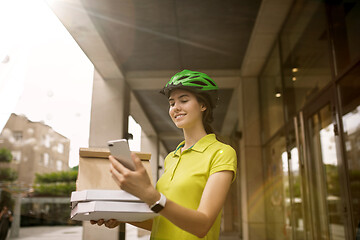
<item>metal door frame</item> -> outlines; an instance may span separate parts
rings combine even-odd
[[[352,226],[351,219],[349,219],[349,211],[346,210],[350,208],[349,204],[347,174],[345,166],[344,149],[343,138],[339,126],[342,126],[341,117],[339,114],[339,107],[337,99],[338,96],[335,84],[331,84],[320,93],[318,97],[305,106],[298,115],[301,130],[300,128],[297,133],[303,142],[302,150],[303,154],[303,162],[305,169],[305,176],[306,180],[304,181],[307,194],[306,197],[308,202],[306,211],[309,211],[319,213],[319,209],[316,208],[319,201],[316,195],[317,191],[315,191],[313,184],[315,180],[314,175],[314,169],[310,169],[312,165],[311,160],[311,153],[309,125],[308,121],[312,116],[318,112],[324,107],[329,104],[331,108],[332,116],[332,122],[334,125],[335,133],[334,133],[338,164],[338,169],[341,199],[344,209],[343,208],[345,235],[346,239],[353,239]],[[320,226],[319,217],[314,218],[314,217],[310,215],[309,219],[311,223],[312,239],[321,239],[320,232],[318,231]],[[322,176],[320,185],[326,184],[324,176]],[[327,230],[327,238],[330,238],[329,227]],[[322,162],[314,164],[320,164],[321,168],[323,167]],[[324,196],[319,196],[323,199],[324,199]],[[326,213],[329,211],[326,207]],[[325,219],[327,223],[329,219]]]

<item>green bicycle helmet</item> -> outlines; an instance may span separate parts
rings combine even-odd
[[[207,74],[199,72],[188,70],[183,70],[183,71],[176,73],[165,86],[160,92],[161,93],[168,97],[170,96],[170,92],[175,89],[179,88],[184,89],[198,93],[207,95],[210,99],[210,103],[212,107],[216,106],[218,99],[217,90],[219,89],[217,85]]]

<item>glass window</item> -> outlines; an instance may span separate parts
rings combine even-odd
[[[43,143],[45,147],[49,148],[50,146],[50,142],[51,140],[49,135],[44,135],[43,138]]]
[[[355,228],[360,224],[360,148],[360,79],[360,63],[358,67],[345,77],[340,83],[340,90],[342,109],[343,132],[345,144],[346,157],[348,170],[349,188],[350,186],[351,197],[350,201],[352,205],[352,210],[351,212]]]
[[[18,151],[14,151],[10,152],[12,153],[14,163],[20,163],[21,161],[21,155],[22,155],[21,151],[16,150]]]
[[[267,225],[272,227],[267,228],[267,235],[269,239],[290,239],[292,234],[292,222],[291,220],[292,216],[290,196],[289,172],[286,148],[286,141],[284,136],[281,132],[267,144],[264,149],[264,156],[266,164],[266,175],[265,209]]]
[[[305,239],[305,224],[303,210],[304,206],[303,205],[304,203],[302,193],[302,178],[300,169],[299,156],[298,149],[295,147],[290,150],[290,154],[291,158],[288,160],[290,164],[289,168],[291,172],[290,176],[292,185],[292,209],[293,217],[296,239]]]
[[[59,142],[58,147],[57,149],[59,153],[63,153],[64,151],[64,146],[61,142],[60,144]]]
[[[57,160],[56,163],[56,168],[59,172],[60,171],[62,170],[62,166],[63,164],[61,160]]]
[[[284,154],[288,164],[289,174],[290,192],[291,202],[293,239],[299,240],[308,239],[312,239],[308,236],[311,229],[309,218],[309,213],[304,209],[308,209],[308,204],[304,193],[306,192],[305,189],[304,180],[305,176],[304,165],[301,164],[301,160],[304,157],[299,155],[302,153],[303,147],[303,142],[299,132],[300,126],[298,122],[294,121],[294,129],[290,126],[289,130],[287,134],[287,146],[288,154]],[[298,146],[301,150],[299,152]]]
[[[16,142],[21,142],[23,137],[23,135],[21,131],[14,131],[13,134],[14,137]]]
[[[43,156],[43,164],[44,166],[48,166],[49,164],[50,158],[48,153],[44,153]]]
[[[297,1],[291,12],[282,32],[280,35],[282,64],[284,83],[285,103],[289,116],[293,116],[323,88],[330,82],[331,78],[329,50],[328,29],[326,18],[325,5],[320,1],[309,1],[304,0]]]
[[[270,56],[260,77],[260,92],[261,104],[262,136],[264,142],[273,135],[284,125],[282,85],[281,82],[281,76],[280,65],[279,50],[278,43],[274,48]]]
[[[360,59],[360,2],[357,0],[347,0],[345,1],[332,1],[333,3],[329,5],[329,10],[331,18],[333,32],[332,36],[334,43],[336,64],[335,65],[337,72],[335,73],[340,73],[345,70],[355,62]]]
[[[341,190],[339,170],[334,131],[334,125],[332,121],[332,117],[331,104],[325,106],[318,112],[313,115],[309,118],[309,133],[311,153],[310,159],[314,163],[315,167],[314,175],[316,179],[316,187],[314,195],[318,194],[319,197],[317,202],[320,215],[320,234],[323,236],[327,236],[327,239],[345,239],[345,223],[343,211],[344,208],[341,194]]]

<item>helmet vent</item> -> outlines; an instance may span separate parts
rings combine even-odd
[[[207,84],[203,82],[199,81],[191,81],[191,83],[204,86],[207,86]]]
[[[216,86],[214,82],[213,81],[209,79],[204,77],[204,79],[208,81],[209,83],[215,87]]]
[[[180,77],[178,80],[177,78],[178,81],[181,80],[188,78],[188,76],[184,76]]]

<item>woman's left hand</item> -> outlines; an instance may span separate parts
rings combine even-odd
[[[136,168],[134,172],[124,166],[114,157],[110,155],[109,159],[111,163],[110,170],[113,178],[121,189],[139,198],[143,201],[150,205],[157,201],[160,197],[160,195],[152,185],[149,177],[147,173],[145,168],[135,153],[132,153],[131,156]]]
[[[99,219],[101,220],[90,220],[90,223],[93,225],[98,224],[96,225],[100,226],[104,224],[107,228],[114,228],[121,224],[123,222],[118,221],[114,219],[111,219],[106,221],[103,219]]]

